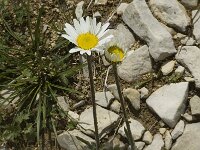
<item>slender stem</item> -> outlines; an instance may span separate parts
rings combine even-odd
[[[120,84],[117,71],[117,66],[115,62],[112,66],[113,66],[114,73],[116,85],[117,85],[117,88],[119,96],[122,109],[123,115],[123,119],[126,124],[127,130],[128,136],[127,134],[129,141],[129,142],[131,146],[131,150],[136,150],[136,149],[133,137],[132,136],[131,129],[130,131],[130,126],[128,120],[127,114],[125,108],[125,102],[121,91]]]
[[[87,55],[88,68],[89,72],[90,85],[91,95],[93,110],[93,117],[94,121],[95,133],[96,146],[96,150],[99,150],[100,144],[100,142],[98,132],[98,124],[97,120],[96,107],[95,98],[95,94],[94,83],[93,78],[92,65],[91,56]]]

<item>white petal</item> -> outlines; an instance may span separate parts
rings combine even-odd
[[[91,27],[90,20],[89,16],[87,16],[86,19],[86,25],[85,23],[86,27],[87,32],[89,32]]]
[[[93,51],[100,52],[104,51],[102,47],[95,47],[93,50]]]
[[[91,55],[91,50],[87,50],[86,53],[89,55]]]
[[[72,37],[70,37],[70,36],[66,34],[62,34],[61,36],[68,40],[76,45],[77,45],[76,40]]]
[[[100,31],[97,36],[99,37],[97,38],[101,38],[104,34],[104,33],[110,24],[108,23],[107,23],[103,25]]]
[[[104,38],[103,36],[107,34],[105,33],[108,33],[109,30],[106,30],[101,36],[101,37],[98,36],[99,39]]]
[[[113,35],[110,35],[104,38],[105,39],[100,40],[98,44],[99,46],[104,44],[110,41],[111,39],[112,37],[113,39]]]
[[[100,22],[96,25],[95,34],[98,34],[100,30],[101,26],[101,22]]]
[[[91,23],[90,31],[91,33],[96,35],[95,31],[96,29],[96,18],[92,18],[94,19],[91,19],[90,25]]]
[[[81,33],[81,28],[78,20],[74,19],[73,19],[75,30],[76,28],[77,34]]]
[[[80,54],[82,55],[88,51],[81,49]]]
[[[77,47],[75,48],[70,49],[69,53],[73,53],[83,50]]]
[[[80,24],[82,33],[84,33],[88,32],[87,24],[86,23],[83,17],[81,17],[80,20]]]
[[[64,28],[67,34],[71,36],[74,35],[78,36],[77,35],[77,33],[73,26],[67,23],[65,25],[66,28]]]
[[[95,33],[97,25],[96,24],[96,18],[94,17],[91,24],[91,29],[92,29],[91,33],[96,34],[96,31]]]

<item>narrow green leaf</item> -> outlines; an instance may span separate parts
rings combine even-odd
[[[75,90],[61,86],[53,84],[49,82],[49,83],[52,87],[56,88],[67,91],[71,93],[73,93],[82,94],[76,90]]]
[[[9,34],[23,45],[25,45],[25,43],[18,35],[13,32],[4,18],[2,17],[3,22],[5,26],[5,28]]]
[[[63,40],[62,41],[55,45],[52,49],[52,51],[56,50],[60,48],[65,44],[68,45],[69,43],[69,41]]]
[[[39,13],[37,19],[35,30],[35,32],[34,37],[35,35],[34,43],[34,47],[32,47],[36,50],[38,50],[40,42],[40,35],[41,37],[40,31],[40,27],[42,18],[42,14],[44,10],[44,6],[42,6],[39,11]]]
[[[41,98],[39,98],[39,101],[38,108],[36,121],[37,127],[37,142],[39,145],[40,141],[40,133],[41,119]]]

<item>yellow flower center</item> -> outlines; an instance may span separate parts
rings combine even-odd
[[[99,41],[97,36],[93,34],[89,33],[83,33],[85,34],[80,34],[77,38],[77,43],[79,47],[85,50],[89,50],[95,47],[98,43],[98,41]]]
[[[123,60],[124,56],[124,51],[120,48],[117,46],[112,46],[110,47],[109,47],[108,51],[111,55],[115,55],[117,57],[114,57],[118,59],[115,60],[111,60],[114,62],[118,62]]]

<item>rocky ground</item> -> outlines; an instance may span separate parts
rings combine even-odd
[[[193,0],[125,0],[121,1],[103,0],[88,1],[84,2],[77,0],[75,1],[70,1],[75,8],[75,15],[79,18],[82,14],[89,15],[93,15],[103,22],[107,21],[111,22],[111,29],[109,33],[114,35],[114,40],[123,44],[128,51],[125,58],[122,63],[118,65],[118,71],[125,99],[127,103],[126,109],[129,114],[131,131],[138,150],[200,150],[200,91],[199,93],[200,86],[200,23],[199,0]],[[99,130],[99,134],[101,138],[101,142],[105,149],[110,150],[116,148],[127,150],[129,147],[124,129],[125,126],[122,119],[122,115],[120,107],[119,98],[113,76],[112,68],[109,70],[107,83],[104,84],[105,75],[109,69],[109,64],[102,55],[102,60],[100,60],[104,65],[103,69],[95,70],[97,75],[95,80],[96,91],[97,115]],[[87,142],[91,144],[95,143],[94,136],[94,129],[91,103],[88,102],[89,96],[88,96],[74,103],[68,102],[66,97],[58,97],[60,105],[67,111],[72,118],[79,122],[78,129],[67,131],[61,131],[57,139],[59,144],[63,149],[72,150],[82,149],[83,150],[89,149]],[[81,85],[86,85],[88,76],[86,67],[83,71],[85,81],[80,81]],[[78,84],[76,88],[88,94],[89,86],[82,87]],[[73,14],[74,10],[73,7],[66,13]],[[68,18],[70,23],[73,16]],[[98,62],[93,65],[99,66]],[[106,84],[106,90],[103,88]],[[64,21],[61,18],[60,22]]]
[[[127,109],[129,113],[130,119],[129,119],[133,137],[139,150],[159,150],[163,149],[182,150],[199,150],[200,131],[200,95],[199,91],[200,85],[200,71],[199,73],[200,63],[198,57],[200,57],[200,51],[199,47],[200,41],[200,21],[199,4],[198,0],[183,0],[179,1],[175,0],[151,0],[147,1],[143,0],[134,0],[133,2],[127,3],[119,3],[114,14],[123,20],[116,23],[109,33],[114,35],[114,40],[123,44],[128,50],[126,57],[118,67],[119,76],[122,80],[123,92],[125,98],[128,104]],[[121,149],[128,149],[125,131],[124,130],[125,125],[122,123],[119,99],[113,79],[111,69],[107,84],[107,90],[100,89],[96,92],[97,112],[100,138],[106,150],[118,147]],[[81,130],[66,131],[59,135],[58,140],[61,147],[72,150],[78,149],[74,145],[86,150],[88,146],[79,141],[77,137],[84,139],[90,143],[94,143],[94,128],[92,120],[92,107],[88,106],[84,111],[78,114],[71,112],[74,117],[80,122]],[[106,6],[109,0],[96,0],[96,5]],[[76,13],[79,15],[81,8],[84,4],[80,2],[77,6]],[[109,66],[109,64],[103,57],[103,62],[105,66]],[[96,17],[101,17],[101,13],[95,13]],[[75,108],[81,107],[81,103],[78,103]]]

